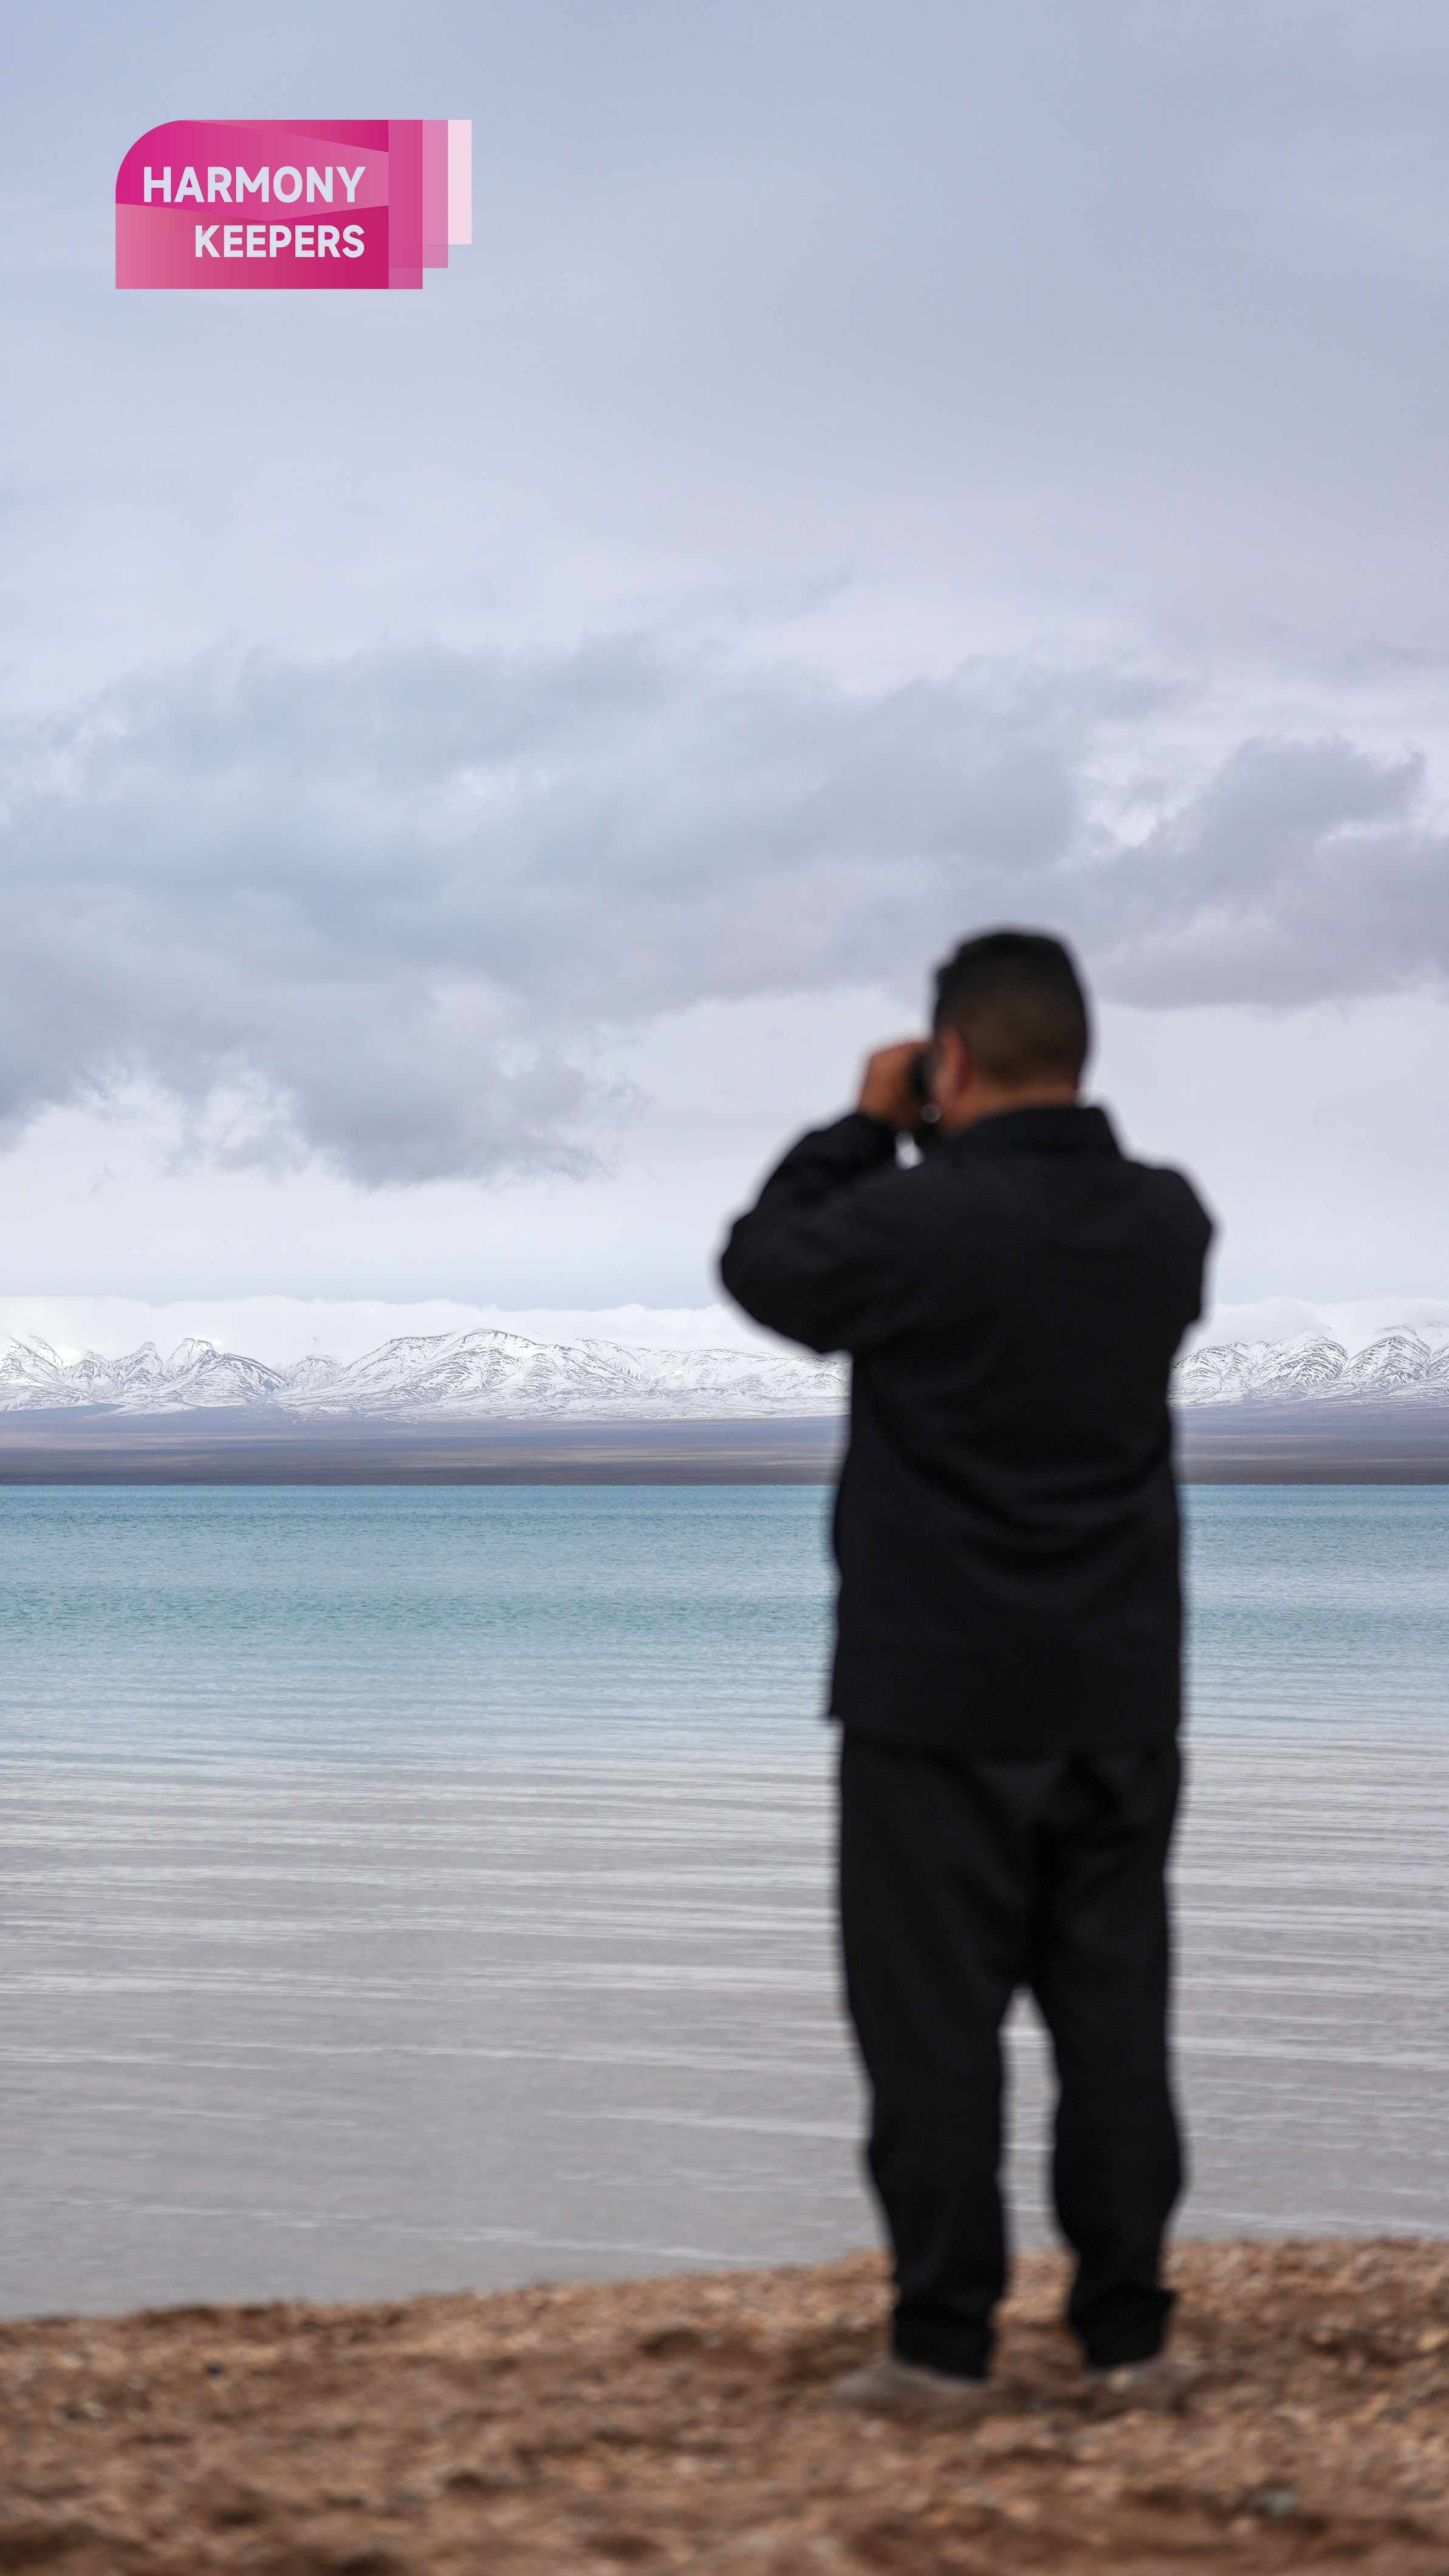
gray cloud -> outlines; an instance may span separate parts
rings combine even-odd
[[[3,741],[4,863],[0,907],[0,1112],[12,1137],[45,1108],[150,1081],[177,1099],[222,1161],[324,1159],[366,1185],[586,1167],[610,1116],[628,1108],[595,1071],[602,1041],[694,1001],[871,982],[918,989],[922,964],[967,925],[1008,915],[1058,923],[1078,940],[1102,992],[1152,1005],[1245,1000],[1279,1005],[1442,983],[1449,970],[1449,843],[1434,826],[1422,761],[1379,758],[1345,741],[1256,740],[1229,746],[1204,778],[1165,782],[1124,827],[1107,782],[1125,744],[1150,751],[1182,699],[1166,680],[979,662],[946,679],[853,693],[796,668],[741,668],[629,638],[533,659],[392,649],[320,666],[214,656],[184,674],[127,683],[63,718],[12,724]]]
[[[1442,986],[1449,968],[1449,839],[1429,818],[1425,762],[1416,752],[1384,760],[1339,739],[1307,741],[1255,739],[1234,748],[1201,788],[1164,816],[1140,842],[1105,852],[1083,920],[1105,991],[1145,1004],[1254,1001],[1282,1005]]]

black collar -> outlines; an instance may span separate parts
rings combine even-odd
[[[1110,1121],[1101,1107],[1065,1103],[1029,1105],[993,1113],[942,1139],[943,1149],[955,1154],[999,1156],[1020,1153],[1057,1156],[1088,1155],[1120,1157],[1120,1149]]]

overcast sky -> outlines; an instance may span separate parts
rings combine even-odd
[[[862,1048],[919,1020],[928,966],[962,932],[1012,918],[1065,929],[1101,1002],[1094,1084],[1136,1149],[1187,1164],[1222,1218],[1217,1293],[1228,1303],[1449,1298],[1440,1129],[1449,1046],[1449,12],[1368,0],[590,0],[107,13],[54,0],[9,37],[0,271],[7,347],[0,662],[0,1324],[87,1300],[203,1315],[241,1298],[524,1312],[705,1307],[720,1223],[792,1130],[845,1104]],[[174,115],[468,115],[474,119],[475,245],[417,295],[117,294],[111,282],[114,169],[137,134]]]

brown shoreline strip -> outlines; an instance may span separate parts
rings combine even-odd
[[[837,1472],[844,1428],[835,1417],[645,1422],[463,1420],[404,1422],[376,1418],[313,1423],[257,1406],[143,1416],[80,1408],[0,1414],[0,1484],[404,1485],[431,1484],[829,1483]]]
[[[0,1412],[0,1485],[30,1485],[831,1483],[838,1469],[845,1427],[838,1417],[653,1421],[361,1420],[309,1421],[258,1405],[142,1415],[83,1407]],[[1449,1403],[1407,1400],[1379,1403],[1314,1399],[1284,1404],[1249,1402],[1186,1409],[1175,1417],[1178,1472],[1186,1483],[1449,1483]]]
[[[1057,2576],[1115,2576],[1115,2571],[1350,2569],[1372,2576],[1442,2576],[1449,2567],[1449,2242],[1287,2242],[1181,2245],[1172,2266],[1182,2297],[1176,2346],[1200,2356],[1206,2374],[1183,2414],[1096,2416],[1058,2316],[1064,2273],[1056,2255],[1024,2257],[1005,2321],[993,2413],[970,2430],[841,2416],[827,2404],[832,2378],[880,2346],[887,2304],[882,2262],[864,2255],[813,2270],[737,2273],[342,2307],[203,2308],[0,2326],[0,2571],[46,2568],[60,2576],[197,2576],[197,2570],[260,2570],[274,2576],[586,2576],[618,2569],[802,2576],[829,2569],[878,2576],[995,2576],[1048,2567]]]

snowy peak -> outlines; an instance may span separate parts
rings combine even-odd
[[[0,1411],[99,1407],[112,1412],[150,1413],[261,1405],[302,1419],[556,1418],[653,1420],[835,1415],[845,1399],[842,1364],[764,1352],[647,1350],[601,1341],[548,1345],[502,1331],[481,1329],[457,1334],[398,1336],[350,1364],[319,1354],[281,1370],[192,1337],[163,1360],[151,1342],[114,1361],[92,1351],[68,1362],[35,1337],[0,1344]]]
[[[544,1344],[502,1330],[478,1329],[458,1334],[398,1336],[350,1363],[314,1354],[282,1370],[192,1336],[163,1359],[150,1341],[117,1360],[92,1352],[66,1361],[38,1337],[0,1342],[0,1412],[95,1408],[126,1414],[260,1406],[298,1420],[666,1420],[833,1416],[845,1406],[847,1364],[765,1351],[646,1349],[599,1340]],[[1172,1399],[1182,1408],[1317,1400],[1449,1404],[1449,1345],[1436,1347],[1410,1328],[1386,1332],[1352,1357],[1341,1343],[1319,1334],[1288,1342],[1243,1342],[1199,1348],[1177,1364]]]
[[[541,1344],[501,1330],[478,1330],[450,1335],[398,1337],[326,1378],[291,1379],[283,1400],[289,1408],[322,1417],[456,1416],[513,1419],[563,1416],[652,1419],[834,1413],[841,1406],[843,1382],[839,1369],[810,1359],[732,1351],[659,1351],[593,1340],[567,1344]]]
[[[1437,1348],[1410,1328],[1388,1331],[1351,1357],[1343,1345],[1327,1336],[1309,1335],[1287,1342],[1247,1342],[1199,1348],[1175,1366],[1173,1382],[1173,1401],[1183,1408],[1246,1402],[1293,1402],[1329,1397],[1339,1400],[1399,1400],[1416,1397],[1435,1403],[1449,1402],[1449,1348]]]

